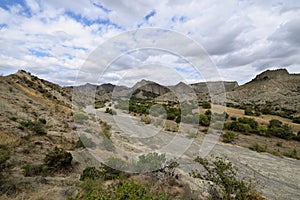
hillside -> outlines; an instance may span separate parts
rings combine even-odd
[[[299,114],[300,108],[300,74],[289,74],[286,69],[280,69],[278,70],[268,70],[256,76],[254,79],[247,83],[234,89],[233,91],[227,93],[227,99],[232,102],[240,104],[248,104],[257,105],[261,107],[270,106],[273,110],[288,109],[296,110]]]

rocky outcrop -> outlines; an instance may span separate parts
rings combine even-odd
[[[266,104],[278,109],[282,108],[295,110],[299,112],[300,108],[300,74],[289,74],[286,69],[280,69],[278,70],[268,70],[258,75],[251,81],[241,86],[236,88],[232,91],[227,93],[227,97],[228,101],[233,102],[247,104],[251,104],[264,106]]]

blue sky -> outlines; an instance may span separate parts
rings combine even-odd
[[[85,76],[78,76],[78,71],[82,69],[92,53],[104,43],[114,37],[118,37],[127,31],[152,27],[162,28],[180,33],[200,44],[216,66],[222,80],[236,80],[241,84],[251,80],[256,74],[268,69],[287,68],[290,73],[300,73],[300,1],[293,0],[265,1],[230,0],[225,2],[220,0],[210,1],[187,1],[181,0],[145,1],[139,0],[135,1],[87,0],[68,1],[54,0],[43,1],[37,0],[1,0],[0,5],[0,74],[4,75],[15,72],[19,69],[24,69],[36,75],[62,85],[69,85],[88,82],[97,83],[98,79],[89,78],[88,72],[93,74],[95,70],[91,67]],[[196,76],[191,72],[189,64],[180,62],[181,58],[177,58],[165,52],[146,51],[123,56],[109,72],[99,82],[110,82],[117,83],[124,73],[133,82],[148,77],[169,85],[181,81],[188,83],[202,81],[201,76]],[[200,56],[193,54],[193,49],[189,49],[190,44],[183,44],[175,40],[167,44],[174,47],[178,45],[193,57]],[[161,69],[153,66],[153,60],[156,65],[169,66],[171,70]],[[180,76],[171,76],[177,72]],[[103,67],[100,61],[98,67]],[[133,41],[123,41],[128,43]]]

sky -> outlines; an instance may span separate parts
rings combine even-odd
[[[249,81],[259,73],[268,69],[286,68],[290,73],[300,73],[300,0],[276,0],[252,1],[242,0],[236,1],[230,0],[226,1],[172,0],[151,1],[138,0],[134,1],[122,0],[79,0],[73,1],[51,0],[0,0],[0,75],[14,73],[19,69],[23,69],[35,75],[61,85],[75,85],[87,83],[103,83],[108,82],[116,84],[129,86],[142,79],[152,80],[167,85],[173,85],[179,82],[193,83],[208,80],[219,80],[238,81],[240,85]]]

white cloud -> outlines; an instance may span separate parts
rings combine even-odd
[[[299,59],[300,47],[299,26],[300,2],[295,0],[279,1],[260,1],[254,2],[229,0],[231,1],[185,1],[181,0],[145,1],[126,1],[92,0],[69,1],[53,0],[47,1],[27,0],[18,4],[12,2],[8,5],[0,4],[0,54],[1,62],[0,67],[1,73],[7,74],[15,71],[20,68],[24,68],[50,80],[62,84],[72,84],[76,77],[76,71],[83,65],[90,54],[109,39],[117,35],[123,31],[146,27],[157,27],[177,31],[194,40],[204,47],[218,67],[222,78],[233,80],[237,80],[241,83],[249,81],[257,73],[267,68],[285,67],[292,72],[299,72],[300,58]],[[149,51],[138,51],[130,54],[132,58],[127,57],[119,60],[111,66],[111,70],[106,76],[108,81],[117,81],[128,69],[133,70],[131,80],[136,80],[144,78],[143,71],[135,71],[131,65],[137,64],[143,65],[153,63],[171,66],[172,71],[176,65],[183,78],[189,81],[197,82],[198,77],[183,70],[188,68],[185,62],[178,58],[182,55],[191,60],[205,56],[205,52],[199,52],[188,40],[179,40],[175,37],[170,36],[156,40],[164,47],[172,47],[173,52],[156,53]],[[164,79],[162,73],[167,73],[165,83],[170,83],[176,79],[170,71],[162,70],[160,74],[157,69],[153,67],[154,79]],[[110,46],[104,53],[108,56],[118,53],[119,47]],[[119,46],[124,39],[130,47],[134,44],[134,38],[129,39],[125,37],[118,42]],[[82,82],[90,81],[93,76],[89,77],[85,74],[77,78]],[[149,42],[146,35],[137,40],[141,43]],[[201,65],[211,65],[210,60],[205,60]],[[144,17],[152,13],[151,17],[147,21]],[[98,66],[106,62],[97,60]],[[169,53],[179,53],[177,57]],[[91,67],[89,73],[96,67]],[[242,72],[235,75],[235,71]],[[127,46],[122,46],[125,51]]]

